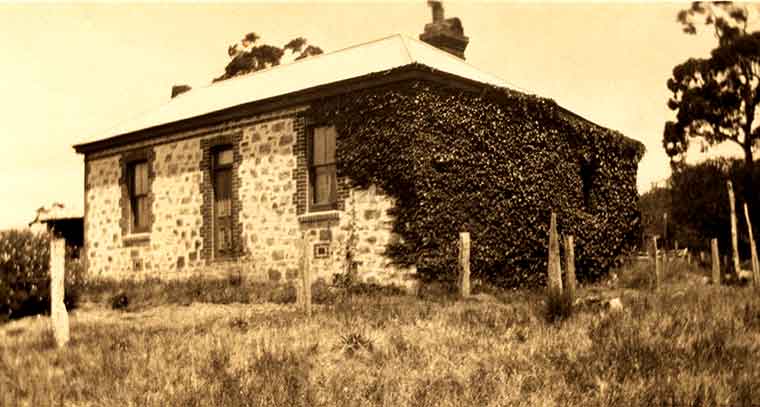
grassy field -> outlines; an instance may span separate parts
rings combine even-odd
[[[417,297],[367,294],[347,295],[316,306],[314,316],[308,320],[291,304],[257,303],[214,304],[179,300],[134,304],[125,310],[112,310],[107,300],[96,296],[71,314],[72,343],[62,351],[54,348],[47,317],[22,319],[0,326],[0,401],[1,405],[130,406],[587,406],[760,406],[760,297],[748,287],[718,287],[702,284],[702,272],[681,266],[666,276],[666,286],[656,293],[648,289],[644,269],[632,267],[621,271],[615,288],[584,287],[581,296],[621,296],[625,311],[616,313],[590,306],[580,306],[563,322],[548,323],[543,294],[531,291],[510,291],[461,302],[432,295]]]

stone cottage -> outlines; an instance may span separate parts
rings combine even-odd
[[[386,245],[401,238],[392,231],[394,199],[375,187],[355,188],[336,172],[336,129],[331,123],[313,122],[307,112],[325,99],[367,89],[402,86],[413,81],[425,81],[453,89],[478,92],[486,87],[507,88],[507,83],[464,62],[463,57],[467,43],[457,19],[439,19],[428,25],[421,41],[396,35],[190,90],[179,89],[166,105],[91,141],[73,146],[85,159],[85,264],[89,274],[116,278],[151,275],[171,277],[197,272],[208,273],[231,268],[252,279],[287,280],[297,277],[301,252],[298,245],[305,237],[314,277],[331,281],[333,274],[348,270],[348,244],[356,246],[350,261],[362,280],[407,285],[413,280],[415,266],[398,266],[386,254]]]

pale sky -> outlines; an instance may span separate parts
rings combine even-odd
[[[172,84],[204,85],[221,73],[227,62],[227,46],[253,30],[267,43],[280,46],[301,35],[327,52],[397,33],[417,37],[432,17],[424,0],[398,2],[350,3],[245,3],[222,5],[184,4],[144,5],[112,4],[64,5],[50,4],[26,5],[0,4],[0,96],[0,135],[5,151],[0,163],[0,229],[25,225],[34,218],[36,208],[56,201],[79,208],[83,206],[83,158],[70,147],[77,142],[94,139],[119,123],[169,101]],[[486,3],[444,2],[446,17],[460,17],[470,42],[466,52],[467,62],[504,80],[520,90],[553,99],[569,110],[644,143],[648,151],[640,164],[638,183],[640,193],[669,175],[668,160],[661,146],[662,126],[674,116],[666,107],[669,93],[665,85],[673,66],[690,57],[706,56],[715,43],[710,35],[690,36],[682,33],[675,19],[677,11],[689,4],[646,4]]]

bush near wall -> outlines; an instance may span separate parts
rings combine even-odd
[[[644,151],[643,145],[618,133],[593,124],[566,111],[550,100],[498,88],[488,88],[479,95],[421,81],[414,81],[394,89],[366,90],[325,100],[310,111],[312,123],[333,123],[338,129],[337,159],[339,175],[348,177],[355,186],[364,188],[372,183],[397,200],[393,230],[400,237],[388,245],[388,254],[401,264],[416,264],[424,278],[450,281],[455,275],[458,231],[470,231],[473,243],[471,255],[474,275],[503,286],[540,285],[544,283],[550,212],[557,211],[559,233],[575,235],[578,278],[586,280],[602,277],[622,252],[638,241],[640,234],[636,170]]]
[[[0,321],[49,312],[50,308],[50,276],[49,272],[50,252],[50,236],[46,234],[37,234],[27,230],[0,231]],[[67,258],[66,296],[65,301],[67,308],[72,309],[76,304],[77,296],[77,283],[82,277],[82,267],[78,260]]]

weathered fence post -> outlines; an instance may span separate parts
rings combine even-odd
[[[311,317],[312,310],[311,297],[311,286],[310,263],[310,258],[311,252],[308,240],[308,235],[304,233],[300,243],[301,253],[301,260],[300,264],[301,268],[301,288],[299,291],[300,295],[299,302],[308,317]]]
[[[470,296],[470,244],[471,244],[469,232],[460,232],[459,237],[459,276],[458,280],[459,284],[459,291],[461,298],[466,298]]]
[[[753,231],[751,221],[749,216],[748,207],[745,202],[743,207],[746,221],[749,233],[751,256],[752,273],[753,279],[753,284],[756,288],[760,287],[760,265],[758,262],[758,258],[757,251],[753,235]]]
[[[547,271],[548,275],[547,284],[550,295],[556,295],[558,296],[562,294],[562,282],[559,249],[559,243],[556,224],[556,214],[552,212],[550,221],[549,240],[548,269]]]
[[[657,245],[657,237],[653,235],[652,240],[652,257],[654,261],[655,277],[654,286],[655,290],[659,290],[661,277],[661,273]]]
[[[715,238],[711,238],[711,248],[712,270],[712,280],[714,285],[721,285],[720,265],[720,261],[718,247],[718,240]]]
[[[732,245],[732,262],[734,270],[735,275],[738,276],[740,272],[739,255],[738,253],[737,222],[735,207],[734,193],[732,183],[730,180],[726,182],[727,184],[730,208],[731,239]]]
[[[70,336],[68,315],[64,304],[65,286],[65,243],[64,239],[51,237],[50,246],[50,273],[51,277],[50,284],[51,318],[55,340],[58,347],[63,347],[69,342]]]
[[[565,283],[564,285],[567,291],[567,294],[571,300],[575,300],[576,284],[574,249],[573,236],[566,236],[565,239]]]

